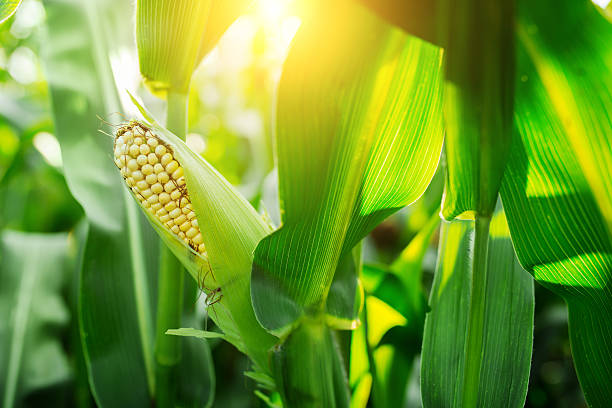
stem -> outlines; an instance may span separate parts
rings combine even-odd
[[[160,264],[158,288],[157,321],[155,349],[156,373],[156,406],[161,408],[174,407],[177,369],[181,359],[181,337],[166,335],[166,330],[181,327],[181,317],[183,305],[183,291],[184,275],[182,265],[162,241],[160,243]],[[168,91],[168,102],[166,127],[180,138],[185,139],[187,124],[187,95]]]
[[[483,343],[485,314],[486,292],[488,276],[488,245],[490,217],[477,215],[475,222],[474,255],[472,266],[472,273],[467,334],[465,349],[466,360],[464,370],[463,407],[476,407],[478,402],[478,393],[480,378],[480,369],[483,356]]]

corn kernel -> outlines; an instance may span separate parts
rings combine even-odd
[[[156,194],[159,194],[163,192],[163,188],[160,183],[156,183],[151,186],[151,190]],[[153,176],[155,175],[151,175],[149,176]],[[149,177],[148,175],[147,177]],[[166,192],[165,194],[167,194]]]

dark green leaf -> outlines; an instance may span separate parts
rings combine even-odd
[[[606,407],[612,399],[610,383],[612,375],[612,242],[609,228],[611,147],[612,121],[609,113],[612,100],[609,45],[612,38],[612,27],[589,1],[527,2],[520,8],[518,70],[516,97],[516,128],[518,133],[515,138],[501,193],[517,255],[524,267],[534,274],[535,279],[564,298],[568,304],[571,346],[578,377],[588,403],[595,407]],[[555,7],[556,19],[550,19],[550,7]]]
[[[470,300],[474,223],[470,221],[455,221],[443,224],[439,258],[429,303],[432,310],[426,316],[421,367],[421,385],[424,407],[463,407],[465,383],[474,380],[466,377],[467,359],[476,359],[479,363],[478,384],[473,384],[477,390],[477,407],[522,407],[525,403],[529,374],[533,335],[533,322],[534,300],[532,278],[520,266],[514,254],[503,214],[495,215],[491,224],[484,298],[481,303],[484,309],[484,327],[482,333],[469,333],[468,328],[469,315],[476,312],[469,307],[477,303]],[[472,336],[482,336],[482,355],[466,355],[468,340]]]

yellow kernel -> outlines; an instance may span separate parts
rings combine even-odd
[[[186,237],[184,232],[183,231],[179,231],[178,235],[181,239],[185,239]]]
[[[197,219],[193,219],[191,220],[192,226],[197,227],[199,226]]]
[[[176,180],[183,176],[183,169],[182,167],[178,167],[172,174],[172,178],[173,178]]]
[[[158,181],[163,184],[165,184],[169,181],[169,177],[167,173],[164,171],[162,166],[162,171],[160,172],[155,171],[158,173]],[[161,166],[159,163],[154,166]]]
[[[170,193],[171,200],[178,200],[181,196],[181,192],[179,190],[175,190]]]
[[[156,183],[151,186],[151,190],[156,194],[159,194],[163,192],[163,188],[161,184],[160,183]],[[149,177],[148,175],[147,177]],[[164,194],[166,194],[165,192]]]
[[[154,165],[158,163],[158,157],[153,153],[149,153],[147,156],[148,162],[149,164]]]
[[[165,210],[163,209],[163,205],[158,202],[151,206],[151,209],[156,212],[161,211],[163,211],[165,214]]]
[[[193,240],[194,244],[199,245],[203,243],[203,239],[201,233],[199,233],[193,237]]]
[[[156,216],[161,217],[165,215],[167,215],[167,213],[164,208],[163,208],[159,202],[155,204],[155,206],[159,206],[159,208],[155,209],[156,213]],[[153,207],[152,205],[152,209],[154,209]]]
[[[131,146],[130,144],[129,150],[128,150],[131,157],[135,158],[138,157],[139,153],[139,149],[137,145],[132,144]]]
[[[172,232],[175,232],[173,233],[178,234],[180,231],[179,226],[175,225],[170,228]]]
[[[145,178],[146,182],[151,185],[157,183],[157,176],[154,174],[148,174]]]
[[[140,152],[143,155],[147,155],[149,154],[151,150],[149,146],[146,144],[142,144],[139,146]]]
[[[134,179],[135,181],[139,181],[144,179],[144,175],[139,171],[137,170],[138,171],[133,171],[131,175]]]
[[[143,190],[139,193],[146,199],[147,199],[154,194],[152,192],[150,189],[146,189],[144,190]]]
[[[133,187],[135,185],[135,181],[133,177],[128,177],[126,180],[126,182],[129,187]]]
[[[205,253],[205,245],[203,244],[199,244],[198,248],[198,252],[201,253]]]
[[[172,160],[171,162],[167,164],[165,168],[167,173],[173,173],[179,166],[177,161],[176,160]]]
[[[176,208],[169,212],[170,217],[174,219],[178,217],[180,214],[180,210],[177,208]]]
[[[185,234],[188,238],[192,238],[196,236],[198,232],[196,228],[190,227],[185,233]]]
[[[160,163],[165,166],[170,163],[173,159],[172,155],[169,153],[165,153],[161,158]]]
[[[122,136],[126,142],[128,142],[132,140],[133,138],[134,137],[132,132],[130,131],[126,131]]]
[[[147,182],[143,180],[139,180],[138,182],[137,180],[136,186],[140,191],[144,190],[148,188],[148,183],[145,183]]]
[[[142,137],[135,137],[133,143],[133,144],[138,146],[142,145],[144,141]],[[135,133],[138,133],[140,132],[136,132],[136,130],[135,128]]]
[[[136,160],[136,161],[139,166],[143,166],[143,165],[147,164],[147,157],[144,155],[139,155]]]
[[[166,152],[166,148],[165,146],[160,144],[155,147],[155,154],[160,157],[162,157]]]
[[[147,144],[153,149],[155,149],[158,144],[159,144],[158,140],[154,137],[151,137],[147,139]]]
[[[196,216],[195,212],[194,211],[190,211],[187,215],[187,218],[191,220],[193,220]]]
[[[157,194],[153,194],[149,197],[148,197],[147,201],[152,204],[158,203],[158,196]]]
[[[167,193],[171,193],[176,187],[174,183],[170,181],[164,185],[164,189]]]
[[[182,177],[177,180],[176,181],[177,185],[180,187],[185,185],[186,184],[185,181],[184,177]]]
[[[164,208],[169,212],[175,209],[177,206],[175,201],[171,201],[166,204],[165,204]]]
[[[143,202],[142,200],[142,204],[145,208],[149,208],[150,207],[150,203],[148,201],[144,200]]]
[[[153,167],[154,167],[154,171],[156,174],[165,173],[164,171],[164,167],[159,163],[155,163]]]
[[[179,206],[181,207],[183,213],[186,214],[190,211],[189,202],[187,198],[186,197],[182,197],[179,202]]]
[[[137,160],[134,159],[130,159],[127,164],[127,168],[133,171],[138,169],[139,167]]]
[[[168,223],[166,222],[170,221],[170,217],[167,213],[164,215],[159,216],[159,220],[163,223]]]
[[[159,195],[159,202],[164,205],[170,201],[170,196],[168,193],[164,192],[160,192]],[[153,185],[152,189],[153,191],[153,189],[156,185],[154,186]]]
[[[148,175],[153,173],[153,166],[147,163],[142,166],[141,171],[144,175]]]
[[[128,171],[125,167],[120,169],[120,173],[123,177],[127,177],[128,175]]]
[[[187,222],[186,216],[183,214],[178,215],[180,216],[172,217],[173,219],[174,217],[174,221],[176,225],[180,225],[186,222]],[[173,210],[176,211],[177,211],[177,209]]]

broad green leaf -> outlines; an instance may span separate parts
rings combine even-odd
[[[450,221],[462,213],[470,212],[489,217],[494,211],[509,151],[512,133],[514,62],[514,0],[495,2],[484,0],[446,0],[440,2],[436,10],[442,44],[445,48],[445,72],[444,111],[446,136],[445,145],[447,176],[441,214]]]
[[[612,38],[612,24],[604,18],[589,0],[573,2],[565,0],[560,2],[545,1],[534,5],[530,3],[521,8],[520,21],[517,32],[519,42],[530,63],[520,65],[520,86],[537,88],[539,97],[546,100],[546,112],[538,116],[522,117],[521,121],[532,127],[534,132],[548,132],[552,122],[556,127],[554,131],[563,133],[571,146],[584,176],[592,191],[597,204],[608,225],[609,233],[612,234],[612,149],[612,74],[612,52],[610,45]],[[558,9],[558,15],[564,24],[555,24],[547,13],[553,5]],[[523,103],[520,91],[517,95],[517,103]]]
[[[252,296],[257,317],[264,327],[278,334],[285,330],[302,315],[323,313],[331,284],[340,260],[375,226],[394,211],[414,201],[423,193],[437,166],[442,143],[440,77],[441,52],[434,47],[390,27],[351,1],[327,5],[312,17],[304,20],[285,63],[278,91],[277,130],[277,157],[283,226],[258,245],[254,259]]]
[[[263,219],[245,199],[208,163],[199,155],[195,153],[179,138],[158,124],[155,120],[137,101],[133,99],[154,133],[172,148],[177,159],[184,169],[186,184],[204,241],[208,257],[204,264],[204,258],[191,251],[186,260],[184,253],[185,244],[168,245],[196,279],[208,263],[212,271],[207,277],[205,284],[211,288],[220,288],[222,296],[220,301],[213,306],[210,315],[224,332],[226,339],[250,357],[259,369],[266,373],[268,369],[268,352],[277,340],[261,327],[255,317],[250,296],[251,265],[254,250],[259,240],[270,232],[269,227]],[[148,216],[151,222],[165,242],[179,241],[176,237],[161,227],[154,217]]]
[[[530,3],[521,8],[518,30],[519,48],[515,122],[517,131],[501,192],[516,253],[523,266],[534,275],[535,279],[564,298],[568,305],[570,338],[574,362],[582,389],[589,404],[595,407],[606,407],[612,399],[610,383],[612,376],[612,243],[606,209],[609,204],[610,172],[610,107],[612,103],[610,85],[611,54],[609,46],[612,28],[589,2],[562,1],[554,3],[557,18],[550,20],[548,12],[553,2]]]
[[[17,9],[21,2],[21,0],[0,0],[0,24],[1,24],[13,15]]]
[[[529,374],[533,335],[533,317],[534,307],[533,280],[520,266],[515,256],[503,213],[497,213],[491,223],[483,305],[485,324],[482,333],[468,333],[468,316],[476,311],[470,310],[472,268],[474,223],[470,221],[455,221],[443,224],[438,263],[429,302],[431,309],[426,318],[421,363],[421,391],[424,407],[463,407],[464,387],[469,378],[465,378],[468,359],[479,359],[480,374],[477,386],[477,407],[522,407],[525,403]],[[482,355],[465,354],[469,335],[482,336]]]
[[[131,6],[124,3],[123,8],[112,2],[87,2],[64,0],[46,2],[48,22],[44,59],[53,107],[56,134],[62,148],[64,169],[70,189],[87,214],[89,229],[82,262],[79,303],[79,319],[85,357],[92,391],[99,406],[150,406],[154,391],[153,332],[159,242],[123,186],[123,182],[111,159],[112,138],[98,132],[100,122],[95,116],[120,111],[109,62],[107,44],[116,44],[130,38],[130,30],[125,30],[124,15],[130,12]],[[212,386],[207,366],[202,365],[198,374],[201,387]],[[113,30],[102,30],[100,15]],[[196,358],[205,356],[201,350]],[[201,395],[191,395],[201,401]]]
[[[35,234],[4,230],[0,236],[0,326],[0,404],[4,407],[23,406],[25,397],[35,392],[40,393],[61,385],[70,379],[72,372],[68,358],[62,344],[62,337],[67,335],[70,313],[62,294],[67,289],[70,270],[73,264],[70,260],[70,248],[67,234]]]
[[[141,73],[144,77],[147,84],[153,91],[165,91],[169,89],[183,94],[187,93],[193,71],[196,67],[197,60],[203,36],[213,0],[181,0],[177,1],[163,0],[138,0],[136,8],[136,35]]]

